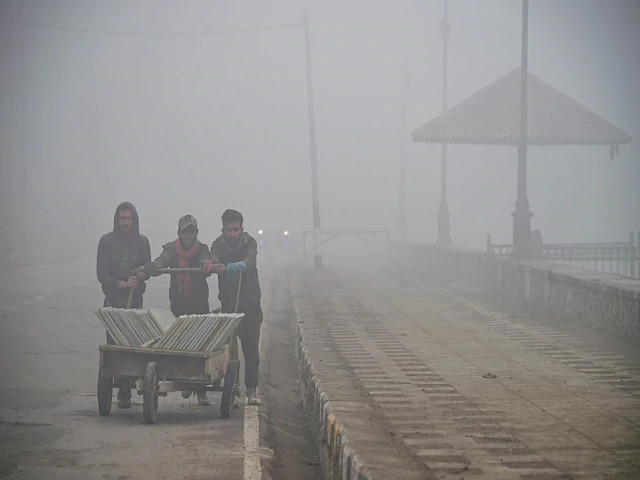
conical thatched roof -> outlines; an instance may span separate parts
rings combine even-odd
[[[518,146],[520,134],[520,111],[521,69],[517,68],[492,84],[478,92],[416,130],[412,134],[414,141],[432,143],[477,144]],[[632,137],[622,130],[589,110],[563,93],[529,73],[528,78],[528,145],[610,145],[613,151],[621,144],[631,141]]]

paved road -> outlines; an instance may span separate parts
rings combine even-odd
[[[350,445],[377,471],[395,472],[395,478],[541,478],[640,478],[640,362],[636,351],[613,346],[603,338],[570,326],[559,326],[504,314],[459,291],[418,283],[389,269],[329,264],[324,273],[299,272],[293,276],[294,304],[304,323],[306,339],[329,397],[347,413],[338,419],[352,435]],[[92,312],[102,299],[94,278],[92,261],[0,271],[0,475],[12,479],[79,479],[198,478],[239,479],[246,473],[245,410],[239,409],[228,421],[219,418],[216,396],[212,407],[200,407],[176,394],[160,401],[159,424],[144,426],[139,404],[127,411],[114,409],[112,416],[98,417],[95,393],[98,360],[97,345],[103,342],[104,331]],[[287,315],[281,304],[283,278],[264,276],[266,313]],[[167,279],[155,279],[149,284],[146,305],[166,306]],[[285,391],[290,399],[294,380],[289,378],[271,386],[270,399]],[[288,448],[286,431],[272,423],[270,428],[282,452]],[[273,331],[271,343],[286,349],[286,322]],[[282,478],[301,478],[270,468]],[[291,407],[274,407],[273,411],[289,412]],[[271,372],[282,370],[274,363]]]
[[[134,479],[147,478],[234,479],[243,478],[244,450],[244,408],[237,409],[230,419],[219,419],[219,394],[212,394],[212,407],[202,407],[192,400],[183,400],[178,393],[160,399],[158,425],[144,426],[139,398],[134,395],[134,408],[127,410],[114,409],[108,418],[97,415],[96,387],[99,344],[104,343],[104,331],[93,312],[103,300],[95,279],[93,260],[61,265],[29,267],[0,271],[0,461],[0,476],[12,479]],[[145,299],[147,305],[166,307],[168,279],[161,278],[150,281]]]
[[[304,341],[318,381],[322,384],[340,429],[348,436],[349,447],[377,478],[402,478],[573,479],[640,478],[640,363],[636,349],[620,348],[605,338],[580,328],[500,313],[474,296],[453,289],[421,284],[390,269],[340,264],[323,272],[303,271],[293,278],[294,303],[304,330]]]

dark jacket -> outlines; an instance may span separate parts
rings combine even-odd
[[[221,263],[226,264],[234,262],[243,261],[247,264],[247,271],[243,273],[239,301],[239,310],[250,309],[259,305],[261,296],[257,266],[257,241],[247,233],[243,231],[237,245],[229,245],[222,234],[213,242],[211,247],[210,260],[214,263]],[[238,282],[238,275],[220,274],[218,278],[219,299],[225,311],[235,308]]]
[[[173,314],[177,316],[188,314],[202,314],[210,312],[209,305],[209,290],[207,282],[207,276],[199,272],[189,273],[191,280],[191,293],[190,297],[185,297],[180,279],[180,274],[171,274],[169,293],[170,307]],[[174,268],[178,267],[178,257],[176,249],[176,243],[180,240],[176,240],[164,245],[162,254],[153,261],[146,264],[143,269],[144,273],[148,276],[153,276],[158,268]],[[209,248],[204,244],[195,239],[198,246],[198,250],[188,261],[190,268],[200,268],[203,262],[209,258]]]
[[[105,305],[117,307],[125,307],[127,302],[129,290],[116,287],[116,282],[120,280],[125,281],[132,275],[132,271],[150,261],[151,257],[149,239],[139,233],[139,220],[137,212],[134,206],[127,201],[118,206],[114,215],[114,225],[112,231],[102,236],[99,242],[97,254],[97,277],[102,286],[102,290],[105,295]],[[118,222],[118,212],[124,207],[132,211],[133,217],[132,229],[130,235],[124,235],[120,232]],[[132,306],[136,308],[142,308],[142,297],[146,287],[145,282],[140,282],[134,293]]]

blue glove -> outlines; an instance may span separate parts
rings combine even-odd
[[[245,262],[244,261],[241,261],[237,262],[233,262],[226,265],[226,273],[230,275],[237,275],[239,271],[245,272],[247,270],[247,266]]]

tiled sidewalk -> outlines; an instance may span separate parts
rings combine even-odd
[[[485,478],[489,479],[640,478],[640,364],[635,358],[608,350],[604,344],[598,348],[558,329],[496,312],[485,305],[465,300],[449,289],[424,286],[385,269],[341,269],[338,276],[330,268],[322,272],[298,271],[290,279],[298,322],[299,358],[307,411],[323,444],[325,465],[331,465],[337,478]]]

